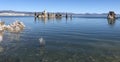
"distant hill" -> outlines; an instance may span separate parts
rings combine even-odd
[[[33,16],[34,14],[34,12],[27,12],[17,11],[7,10],[3,10],[1,11],[0,12],[0,16]]]

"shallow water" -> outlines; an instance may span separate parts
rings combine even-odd
[[[114,21],[107,20],[106,18],[75,18],[69,19],[71,18],[65,19],[66,18],[50,19],[36,19],[33,17],[0,17],[5,23],[6,25],[11,23],[15,21],[15,19],[17,19],[21,21],[26,25],[25,29],[21,32],[17,33],[11,33],[7,31],[1,32],[0,35],[0,62],[119,62],[120,60],[120,19],[118,19]],[[43,43],[41,40],[42,37]]]

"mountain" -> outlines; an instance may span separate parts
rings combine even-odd
[[[34,16],[34,12],[27,12],[17,11],[7,10],[4,10],[0,11],[0,16]]]

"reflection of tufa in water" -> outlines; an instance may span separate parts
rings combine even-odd
[[[0,48],[0,53],[4,51],[4,49],[1,45]]]
[[[45,40],[41,37],[40,39],[39,37],[40,46],[45,46]]]
[[[0,32],[0,44],[3,39],[3,36],[4,32]]]
[[[20,39],[20,33],[16,33],[12,34],[14,33],[9,33],[9,41],[19,41]]]
[[[114,25],[116,21],[115,19],[107,19],[109,25],[114,26]]]

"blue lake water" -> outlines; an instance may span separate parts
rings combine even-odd
[[[0,17],[5,23],[7,25],[15,21],[15,19],[17,19],[23,22],[26,26],[23,31],[22,31],[19,33],[11,33],[7,31],[1,32],[0,35],[0,62],[119,62],[120,60],[120,19],[118,19],[114,21],[107,20],[106,18],[75,18],[69,19],[71,18],[65,19],[66,18],[50,19],[36,19],[33,17]],[[38,40],[41,38],[43,38],[45,42],[45,45],[43,46],[40,45],[40,41]]]

